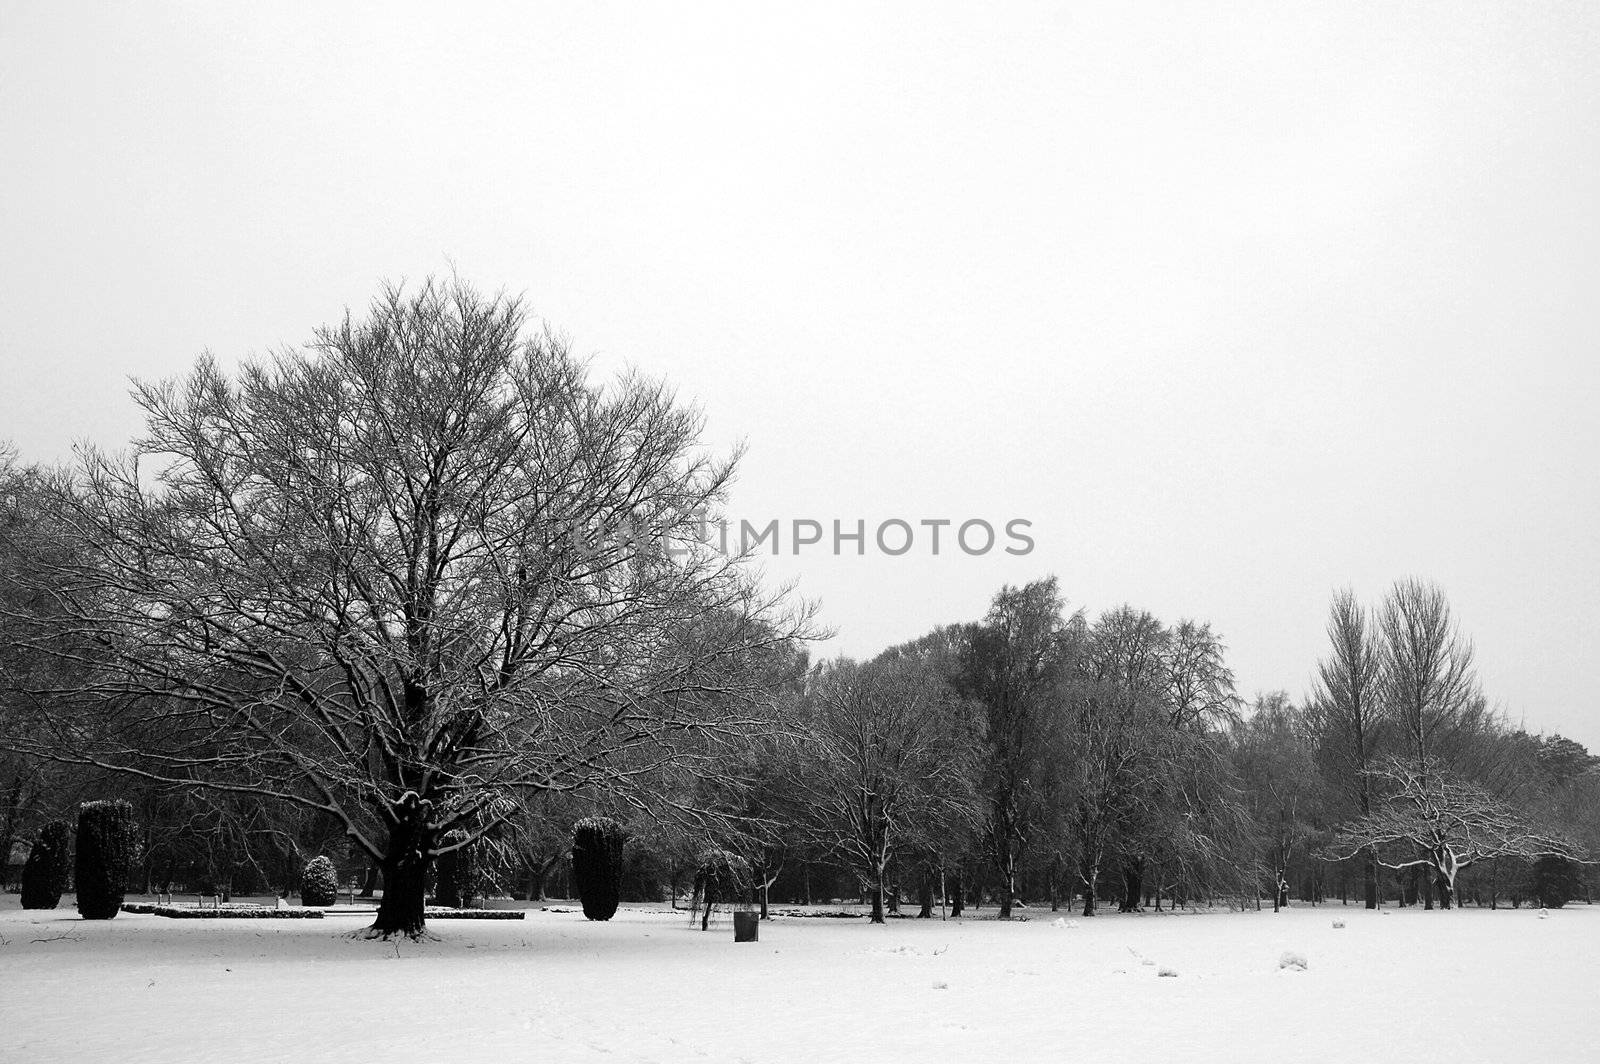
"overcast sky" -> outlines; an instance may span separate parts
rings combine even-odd
[[[1031,520],[1032,554],[950,552],[835,557],[821,547],[767,561],[773,579],[796,578],[839,635],[820,652],[866,655],[942,623],[978,618],[999,586],[1056,573],[1069,600],[1092,614],[1128,602],[1166,619],[1208,619],[1226,637],[1242,691],[1309,688],[1331,591],[1346,583],[1371,602],[1400,576],[1436,579],[1477,644],[1485,690],[1519,722],[1600,744],[1600,4],[1338,3],[953,5],[621,5],[280,5],[0,3],[0,433],[32,460],[63,459],[80,438],[116,446],[138,430],[126,380],[180,374],[207,348],[226,361],[295,343],[373,295],[379,281],[446,272],[518,293],[604,375],[628,364],[667,378],[706,409],[713,444],[749,443],[732,509],[750,520]]]

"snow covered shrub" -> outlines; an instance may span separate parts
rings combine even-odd
[[[1294,951],[1284,951],[1279,958],[1278,967],[1283,970],[1290,970],[1305,971],[1308,967],[1308,963],[1304,954]]]
[[[1333,920],[1332,925],[1333,929],[1342,929],[1346,926],[1344,920]]]
[[[75,880],[78,912],[84,919],[109,919],[116,916],[123,902],[133,846],[133,817],[131,805],[124,799],[85,802],[80,806],[75,861]]]
[[[623,867],[622,854],[624,838],[620,824],[607,817],[590,817],[579,821],[573,828],[572,868],[573,878],[585,916],[590,920],[605,921],[611,919],[619,905]]]
[[[21,906],[25,909],[55,909],[66,887],[69,864],[69,829],[63,821],[50,821],[42,827],[22,870],[21,887]]]
[[[1561,908],[1569,900],[1583,892],[1580,868],[1575,862],[1559,856],[1547,856],[1536,859],[1531,868],[1532,892],[1540,905],[1546,908]]]
[[[318,856],[306,864],[302,874],[301,897],[303,906],[330,906],[336,903],[338,888],[337,873],[331,860],[325,856]]]
[[[484,893],[481,847],[477,843],[473,843],[442,854],[438,858],[434,898],[437,905],[450,908],[465,908]],[[453,845],[466,838],[465,832],[451,831],[444,838],[445,845]]]

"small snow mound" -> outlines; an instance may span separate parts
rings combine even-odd
[[[1342,929],[1346,926],[1344,920],[1333,920],[1332,925],[1333,929]]]
[[[1539,919],[1544,919],[1548,918],[1550,914],[1547,908],[1541,907],[1538,911],[1537,915]]]
[[[949,984],[945,981],[935,981],[932,985],[932,989],[941,990],[948,989]]]
[[[1309,967],[1305,954],[1294,951],[1284,951],[1279,958],[1278,967],[1282,970],[1291,970],[1304,971]]]
[[[1168,978],[1176,978],[1179,973],[1173,968],[1163,967],[1158,970],[1157,977]]]

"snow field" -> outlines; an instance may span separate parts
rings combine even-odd
[[[862,921],[779,918],[762,925],[760,942],[736,945],[726,916],[703,934],[671,910],[626,907],[607,925],[535,908],[525,921],[438,922],[431,942],[386,944],[345,937],[365,921],[181,921],[125,913],[107,923],[82,922],[71,909],[23,913],[12,896],[0,908],[0,1059],[9,1064],[61,1061],[192,1062],[469,1062],[481,1060],[806,1062],[1099,1060],[1224,1062],[1413,1059],[1491,1061],[1587,1059],[1600,1033],[1600,911],[1579,904],[1538,919],[1533,911],[1376,912],[1338,905],[1270,912],[1077,917],[1034,912],[1027,922],[896,920],[877,928]],[[1306,969],[1279,965],[1287,953],[1306,959]]]

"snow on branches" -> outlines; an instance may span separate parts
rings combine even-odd
[[[1435,768],[1425,769],[1415,762],[1391,758],[1366,771],[1385,798],[1376,810],[1345,825],[1328,844],[1324,853],[1330,860],[1343,860],[1370,850],[1384,866],[1395,870],[1419,866],[1433,869],[1447,908],[1460,872],[1474,863],[1507,856],[1529,860],[1551,856],[1582,862],[1587,859],[1580,847],[1560,834],[1539,828],[1485,789]]]

